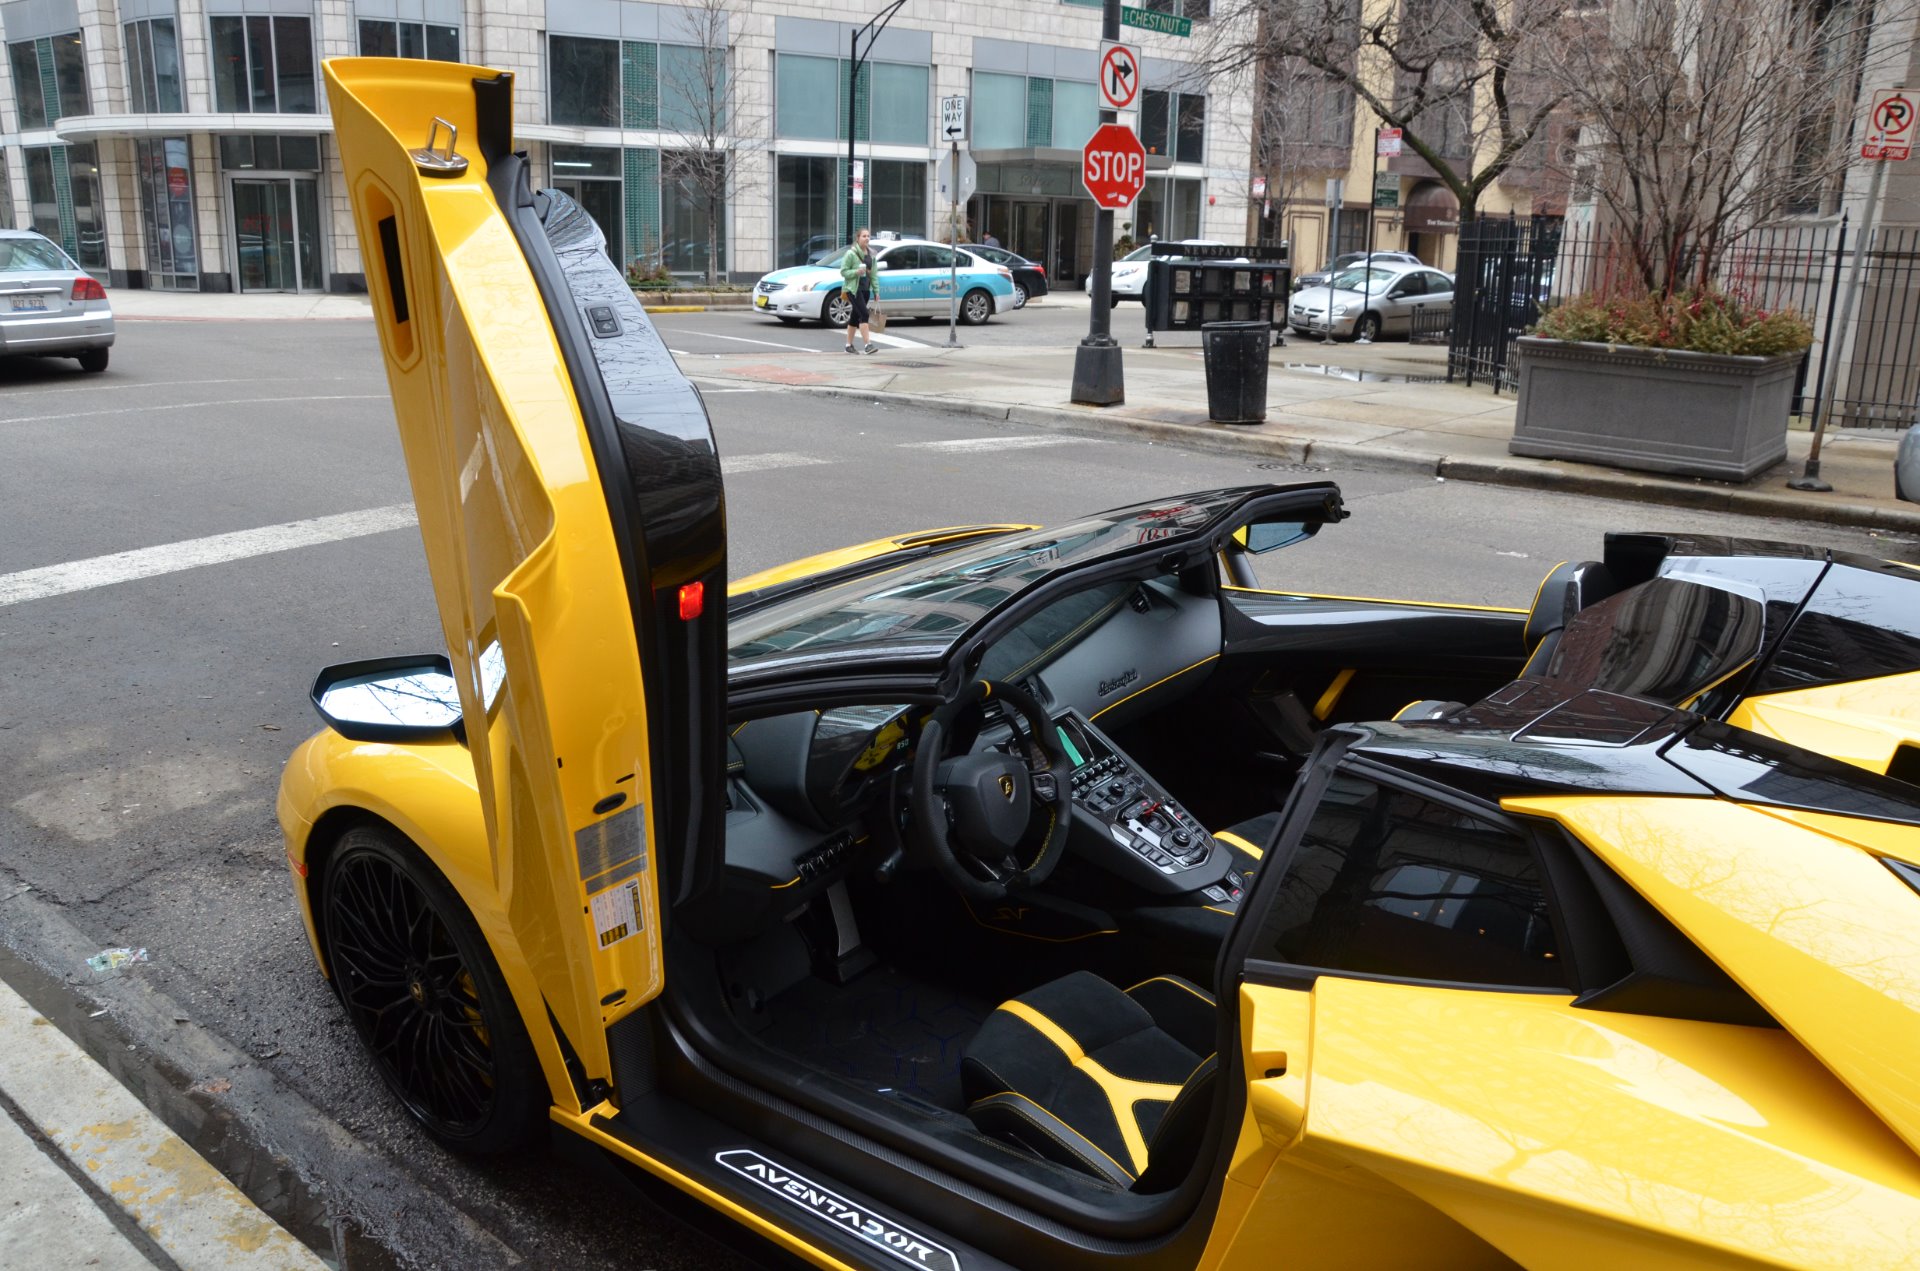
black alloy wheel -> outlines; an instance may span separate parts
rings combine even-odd
[[[502,1152],[528,1146],[545,1127],[547,1098],[537,1059],[510,996],[475,923],[445,879],[412,845],[381,829],[360,826],[344,835],[326,865],[323,906],[325,941],[335,988],[355,1029],[385,1081],[417,1122],[445,1146],[468,1152]]]
[[[976,289],[966,293],[961,302],[960,309],[960,321],[967,325],[981,325],[987,322],[993,311],[994,306],[991,295],[985,290]]]
[[[1359,341],[1372,341],[1379,338],[1382,328],[1382,320],[1377,313],[1369,312],[1362,315],[1355,326],[1355,339]]]
[[[852,303],[842,290],[835,289],[826,299],[823,309],[823,320],[831,327],[845,329],[852,315]]]

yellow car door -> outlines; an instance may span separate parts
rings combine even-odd
[[[1233,951],[1243,969],[1238,1005],[1247,1102],[1212,1239],[1200,1265],[1208,1271],[1266,1268],[1282,1248],[1313,1267],[1913,1266],[1920,1262],[1920,1160],[1900,1135],[1911,1099],[1894,1055],[1910,1052],[1911,1011],[1895,1004],[1911,977],[1877,969],[1866,950],[1907,966],[1913,941],[1895,918],[1915,908],[1905,884],[1870,858],[1718,799],[1578,797],[1492,805],[1323,751],[1264,870]],[[1837,914],[1839,939],[1872,970],[1805,958],[1809,908]],[[1816,983],[1836,1002],[1861,978],[1884,995],[1855,984],[1837,1045],[1821,1037],[1799,986]],[[1692,939],[1710,937],[1717,957],[1766,931],[1780,948],[1722,971]],[[1809,870],[1844,881],[1810,906]],[[1662,869],[1688,880],[1679,888],[1649,880]],[[1856,1041],[1888,1040],[1863,1062]]]
[[[605,1028],[661,990],[661,873],[688,874],[712,831],[703,773],[717,772],[718,712],[725,570],[718,464],[707,419],[690,387],[652,380],[644,358],[609,356],[645,318],[616,284],[592,295],[566,265],[564,248],[513,220],[534,208],[511,151],[510,78],[469,66],[348,58],[326,64],[331,107],[447,650],[459,688],[497,887],[508,925],[577,1073],[571,1081],[584,1102],[609,1071]],[[656,393],[659,426],[633,427],[630,417]],[[482,664],[505,665],[497,695]],[[570,1079],[548,1073],[556,1091]]]

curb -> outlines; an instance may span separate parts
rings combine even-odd
[[[938,396],[832,386],[792,386],[803,392],[883,404],[910,405],[948,413],[1089,435],[1122,435],[1209,452],[1256,456],[1286,463],[1343,463],[1367,469],[1502,486],[1539,489],[1700,510],[1920,534],[1920,505],[1911,511],[1855,502],[1819,500],[1778,492],[1679,482],[1601,470],[1583,471],[1539,461],[1528,463],[1450,457],[1443,453],[1374,448],[1362,443],[1326,441],[1242,432],[1236,426],[1183,424],[1101,413],[1104,408],[992,404]]]
[[[650,314],[661,313],[701,313],[706,311],[709,306],[701,305],[674,305],[646,306],[643,301],[642,306],[645,312]]]

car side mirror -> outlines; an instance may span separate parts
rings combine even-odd
[[[1408,293],[1405,289],[1396,287],[1388,292],[1387,299],[1400,299],[1405,297]]]
[[[1245,551],[1251,554],[1260,554],[1294,544],[1312,537],[1318,528],[1318,524],[1298,521],[1256,522],[1234,531],[1233,540]]]
[[[427,741],[448,735],[464,741],[458,685],[445,655],[411,655],[338,664],[321,670],[313,685],[310,699],[327,726],[350,741]]]

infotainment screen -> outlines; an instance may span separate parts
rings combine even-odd
[[[1112,751],[1074,715],[1069,713],[1059,716],[1055,721],[1057,738],[1074,768],[1078,769],[1108,756]]]

